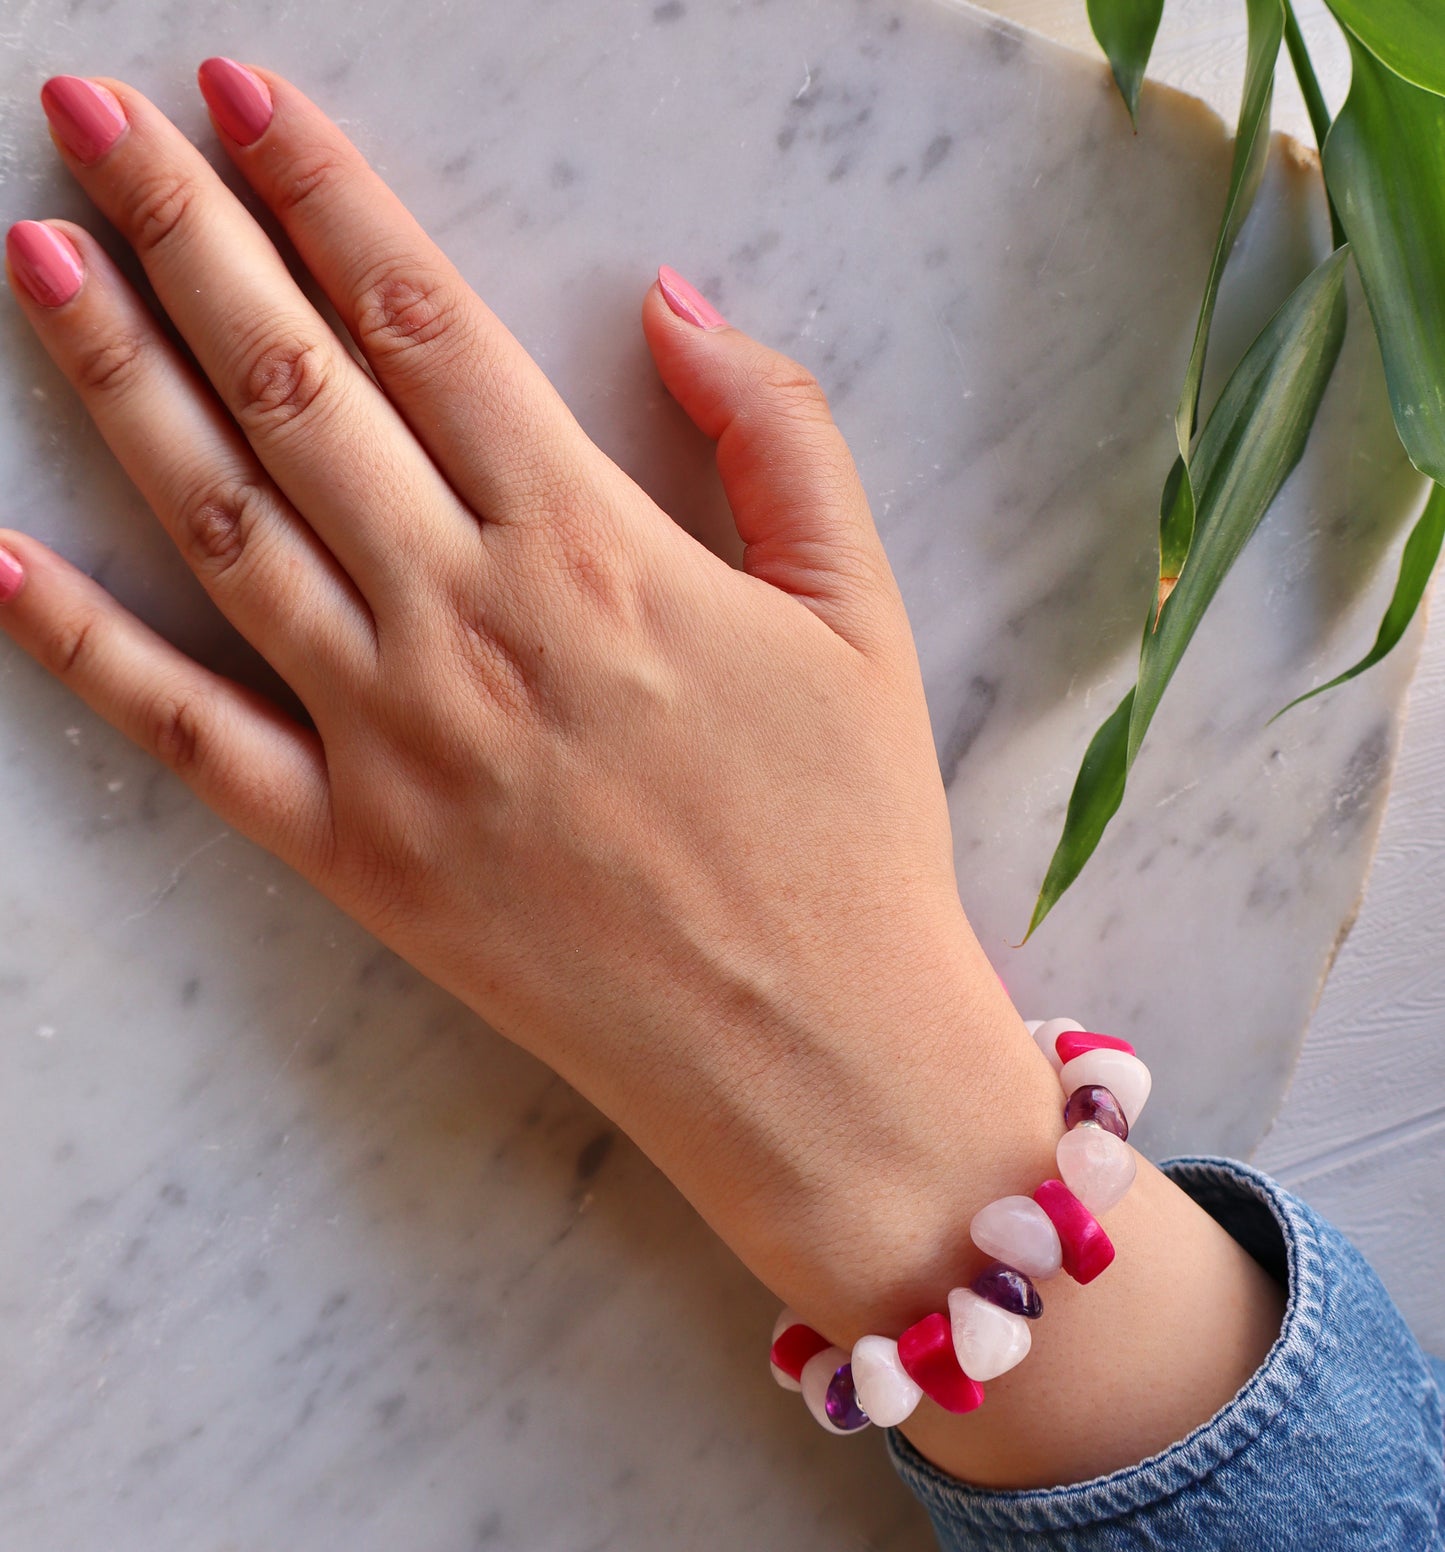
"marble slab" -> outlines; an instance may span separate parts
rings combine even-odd
[[[263,61],[302,82],[343,121],[551,374],[590,432],[692,530],[732,555],[709,452],[656,383],[636,322],[639,298],[659,260],[680,267],[734,319],[817,369],[855,448],[916,628],[955,823],[961,890],[982,937],[1026,1013],[1071,1012],[1138,1036],[1157,1074],[1143,1149],[1248,1151],[1270,1120],[1330,956],[1352,919],[1381,811],[1413,645],[1363,682],[1266,729],[1269,713],[1367,643],[1391,582],[1378,563],[1420,494],[1395,447],[1362,304],[1307,458],[1220,598],[1159,717],[1123,812],[1080,884],[1028,948],[1016,951],[1086,738],[1126,684],[1151,567],[1156,490],[1169,460],[1171,411],[1229,160],[1223,127],[1194,102],[1153,90],[1135,138],[1102,67],[939,0],[543,0],[517,5],[71,3],[21,0],[0,27],[0,215],[86,214],[51,153],[34,93],[55,70],[119,74],[145,90],[215,153],[191,72],[212,51]],[[760,1356],[774,1305],[648,1163],[585,1103],[399,962],[0,643],[0,1499],[5,1552],[301,1549],[926,1547],[928,1529],[872,1439],[829,1441],[773,1390]],[[0,310],[0,456],[8,513],[90,568],[138,612],[216,667],[265,682],[164,542],[12,307]],[[1279,143],[1221,314],[1213,381],[1322,246],[1325,230],[1307,159]]]

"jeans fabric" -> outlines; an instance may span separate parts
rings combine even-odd
[[[1289,1290],[1282,1330],[1262,1365],[1230,1403],[1182,1440],[1136,1465],[1074,1485],[1040,1490],[1002,1491],[973,1487],[928,1463],[896,1429],[886,1431],[890,1460],[930,1515],[943,1552],[1261,1552],[1441,1552],[1445,1547],[1445,1364],[1424,1354],[1372,1268],[1342,1233],[1270,1177],[1246,1164],[1222,1158],[1182,1156],[1159,1166]]]

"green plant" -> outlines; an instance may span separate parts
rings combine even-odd
[[[1160,495],[1158,583],[1144,622],[1137,683],[1094,735],[1075,780],[1062,833],[1038,896],[1029,929],[1031,935],[1080,872],[1123,799],[1127,777],[1169,681],[1215,592],[1302,454],[1345,331],[1345,265],[1355,262],[1378,338],[1396,427],[1410,461],[1433,481],[1445,482],[1445,7],[1440,0],[1326,0],[1348,39],[1352,63],[1351,92],[1332,123],[1289,0],[1247,0],[1247,61],[1230,181],[1175,418],[1177,454]],[[1201,429],[1199,392],[1221,276],[1259,183],[1269,144],[1269,108],[1282,44],[1300,81],[1320,149],[1336,250],[1284,302],[1236,367]],[[1405,546],[1394,594],[1370,653],[1335,678],[1289,703],[1289,707],[1346,681],[1378,662],[1400,640],[1423,595],[1445,537],[1445,492],[1437,482]],[[1090,22],[1133,119],[1165,0],[1087,0]]]

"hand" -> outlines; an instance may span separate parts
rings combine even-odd
[[[26,581],[0,614],[9,633],[105,717],[172,768],[229,823],[275,852],[398,952],[573,1082],[636,1138],[779,1293],[807,1305],[821,1279],[787,1242],[838,1237],[803,1182],[825,1180],[857,1234],[866,1220],[851,1180],[834,1179],[859,1127],[875,1130],[869,1177],[916,1164],[923,1143],[896,1134],[902,1091],[919,1079],[898,1057],[955,1041],[975,1006],[1014,1021],[966,926],[956,892],[946,805],[909,626],[850,457],[809,372],[717,320],[698,298],[685,318],[652,286],[642,323],[664,381],[717,449],[746,556],[737,572],[689,537],[589,441],[540,371],[328,119],[284,79],[213,61],[201,74],[224,145],[291,238],[373,370],[368,377],[307,301],[262,231],[193,147],[149,102],[122,83],[53,82],[43,96],[61,154],[86,191],[133,247],[206,380],[194,374],[89,234],[69,223],[23,224],[9,240],[12,286],[41,338],[216,603],[294,689],[313,727],[186,659],[33,538],[4,535]],[[874,1225],[880,1257],[904,1225]]]
[[[0,625],[98,712],[166,763],[228,822],[279,855],[388,944],[574,1083],[633,1135],[767,1284],[840,1345],[869,1330],[897,1332],[951,1287],[971,1211],[1048,1176],[1060,1125],[1058,1087],[976,944],[957,899],[947,811],[908,623],[849,455],[808,372],[729,327],[686,287],[647,291],[642,324],[664,382],[718,449],[719,470],[747,550],[739,573],[692,540],[587,439],[538,369],[326,118],[283,79],[210,60],[201,79],[225,147],[282,224],[372,369],[364,372],[309,304],[256,224],[164,116],[122,82],[52,81],[43,97],[62,156],[136,252],[203,377],[186,364],[92,238],[70,223],[20,223],[6,242],[12,286],[42,340],[218,605],[293,688],[310,725],[187,659],[32,537],[0,533]],[[1278,1330],[1279,1290],[1214,1222],[1147,1165],[1109,1228],[1134,1277],[1051,1297],[1047,1339],[966,1419],[921,1406],[906,1431],[938,1463],[986,1483],[1047,1484],[1126,1464],[1182,1435],[1235,1392]]]

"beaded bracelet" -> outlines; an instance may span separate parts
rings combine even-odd
[[[1126,1140],[1151,1092],[1152,1076],[1127,1041],[1087,1031],[1071,1019],[1028,1022],[1030,1031],[1059,1076],[1066,1099],[1063,1114],[1065,1129],[1055,1152],[1060,1179],[1045,1180],[1030,1196],[1007,1196],[986,1205],[971,1219],[970,1238],[992,1260],[968,1286],[948,1293],[948,1312],[927,1314],[894,1340],[874,1334],[859,1339],[850,1353],[833,1345],[785,1307],[774,1325],[770,1357],[772,1376],[782,1388],[799,1392],[817,1422],[831,1434],[854,1433],[873,1423],[892,1427],[908,1419],[925,1394],[952,1414],[971,1412],[984,1401],[983,1384],[1017,1365],[1031,1349],[1031,1323],[1043,1313],[1035,1283],[1063,1271],[1080,1283],[1090,1282],[1110,1265],[1116,1252],[1097,1218],[1125,1196],[1136,1175],[1136,1157]]]

